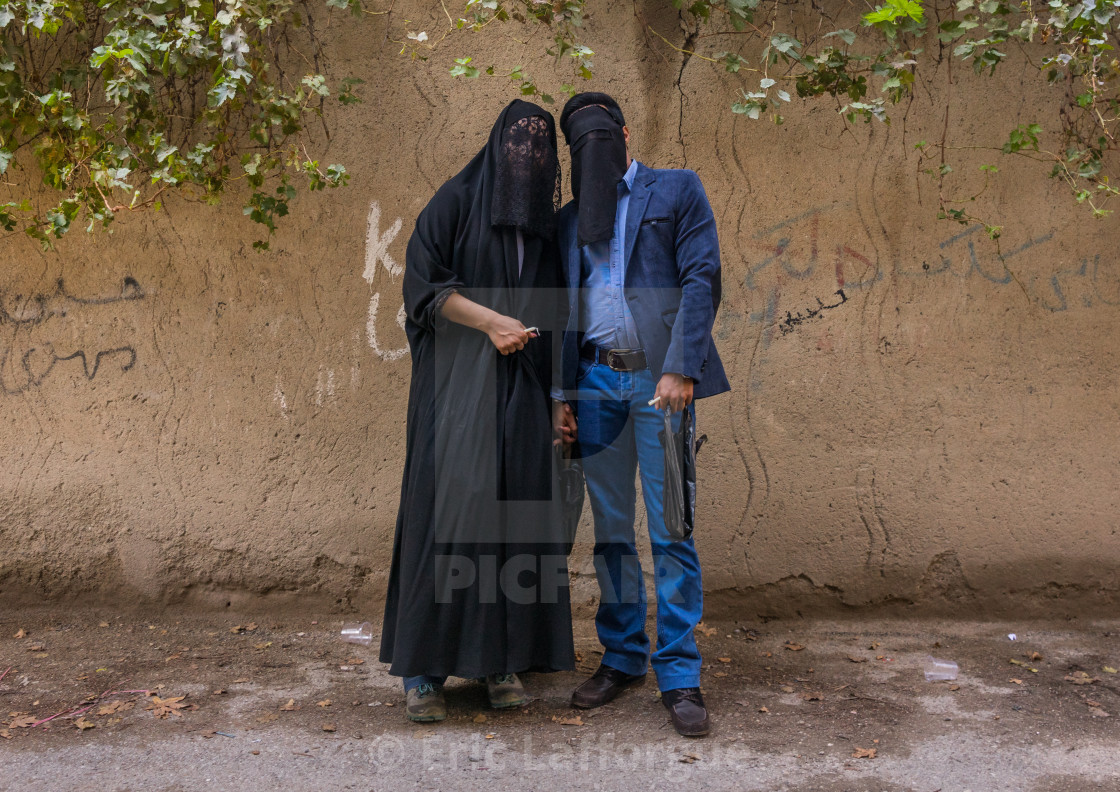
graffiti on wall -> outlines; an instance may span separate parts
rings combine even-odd
[[[1053,232],[1038,235],[1002,251],[984,238],[981,224],[948,231],[925,260],[920,257],[878,266],[879,256],[849,239],[831,240],[822,226],[835,204],[810,209],[757,232],[741,242],[748,260],[742,284],[750,296],[751,309],[745,317],[730,308],[721,309],[717,337],[723,341],[738,334],[741,319],[760,327],[752,375],[751,388],[760,387],[759,374],[776,339],[795,333],[852,303],[853,294],[876,286],[887,275],[912,280],[951,278],[966,282],[972,279],[997,288],[1015,289],[1025,295],[1031,304],[1054,314],[1074,309],[1120,306],[1120,269],[1109,257],[1098,255],[1081,257],[1072,264],[1054,261],[1049,272],[1039,265],[1061,256]],[[1027,253],[1040,258],[1023,267]],[[784,304],[795,291],[801,302]],[[830,348],[832,340],[822,337],[821,344]]]
[[[983,227],[974,225],[941,241],[938,246],[938,259],[934,264],[924,260],[920,264],[900,265],[898,270],[901,275],[915,278],[944,276],[965,279],[976,276],[996,285],[1005,286],[1011,285],[1023,289],[1032,302],[1051,312],[1062,312],[1079,305],[1085,308],[1120,305],[1120,278],[1115,270],[1111,272],[1101,265],[1101,256],[1081,257],[1078,264],[1064,267],[1049,275],[1031,274],[1025,277],[1018,276],[1008,263],[1027,251],[1051,243],[1054,233],[1048,233],[1028,240],[1003,254],[992,251],[978,254],[976,242]]]
[[[59,279],[52,291],[27,296],[0,291],[0,329],[10,327],[13,331],[0,350],[0,393],[11,396],[36,389],[59,371],[75,371],[87,381],[94,381],[103,370],[127,372],[133,369],[137,361],[136,349],[130,344],[108,346],[101,348],[60,351],[55,343],[48,341],[30,345],[21,341],[21,331],[43,326],[52,318],[69,316],[79,309],[142,300],[147,296],[136,279],[126,276],[118,292],[108,294],[83,297],[70,292],[63,279]],[[80,365],[63,365],[72,361],[80,361]]]
[[[1023,289],[1032,302],[1052,312],[1061,312],[1076,306],[1120,305],[1120,273],[1102,263],[1100,255],[1081,258],[1076,265],[1066,266],[1049,275],[1017,276],[1013,265],[1016,258],[1029,251],[1046,246],[1054,240],[1053,232],[1034,237],[1002,253],[992,245],[978,245],[984,226],[974,225],[939,240],[933,260],[900,261],[893,268],[900,276],[911,278],[951,277],[964,280],[975,277],[992,284]],[[777,294],[777,286],[763,287],[758,276],[768,271],[774,274],[773,280],[806,280],[823,271],[835,277],[835,287],[848,293],[872,286],[884,277],[884,268],[875,266],[873,258],[849,242],[826,244],[821,240],[820,219],[831,207],[817,207],[754,234],[749,245],[760,253],[757,261],[748,264],[744,285],[749,292],[768,291],[767,306],[751,315],[752,322],[781,323],[782,312],[779,306],[769,307],[770,297]]]
[[[403,272],[403,265],[397,264],[388,250],[402,228],[402,219],[398,216],[383,233],[380,229],[381,211],[378,201],[373,201],[369,212],[367,226],[365,266],[362,277],[371,287],[374,283],[379,267],[384,268],[393,279]],[[380,292],[375,292],[371,295],[367,315],[366,335],[369,345],[378,357],[387,361],[395,361],[407,355],[409,350],[407,346],[395,349],[382,349],[377,336],[377,319],[380,306]],[[397,312],[396,321],[398,326],[404,330],[406,316],[403,302]]]

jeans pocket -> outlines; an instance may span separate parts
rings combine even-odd
[[[577,386],[583,383],[583,381],[587,378],[595,364],[590,361],[580,358],[578,367],[576,381]]]

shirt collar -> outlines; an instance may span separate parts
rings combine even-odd
[[[627,191],[632,190],[633,183],[635,178],[638,165],[637,159],[631,161],[631,163],[624,175],[622,181],[625,183]]]

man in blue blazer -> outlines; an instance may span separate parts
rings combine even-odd
[[[663,517],[664,453],[657,434],[664,429],[663,408],[671,411],[679,423],[681,410],[694,410],[692,401],[730,389],[711,331],[721,296],[719,247],[714,217],[697,174],[688,170],[650,169],[629,157],[629,132],[618,104],[604,93],[574,95],[564,109],[559,123],[571,150],[573,199],[559,215],[561,255],[569,294],[569,317],[562,341],[561,376],[566,404],[557,408],[560,420],[578,418],[578,439],[595,525],[595,563],[601,594],[595,625],[605,653],[598,671],[573,692],[572,705],[587,709],[605,704],[630,685],[642,682],[651,664],[673,723],[682,736],[707,735],[710,721],[699,689],[701,660],[693,632],[702,615],[701,569],[693,540],[671,541]],[[647,612],[644,580],[635,545],[635,474],[640,472],[653,557],[657,604],[657,643],[652,655],[645,629]]]

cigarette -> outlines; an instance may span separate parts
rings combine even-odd
[[[650,400],[647,404],[649,406],[653,406],[659,402],[660,402],[661,398],[660,396],[655,396],[654,398]]]
[[[537,337],[541,334],[538,327],[529,327],[531,328],[526,328],[526,332],[532,337]]]

